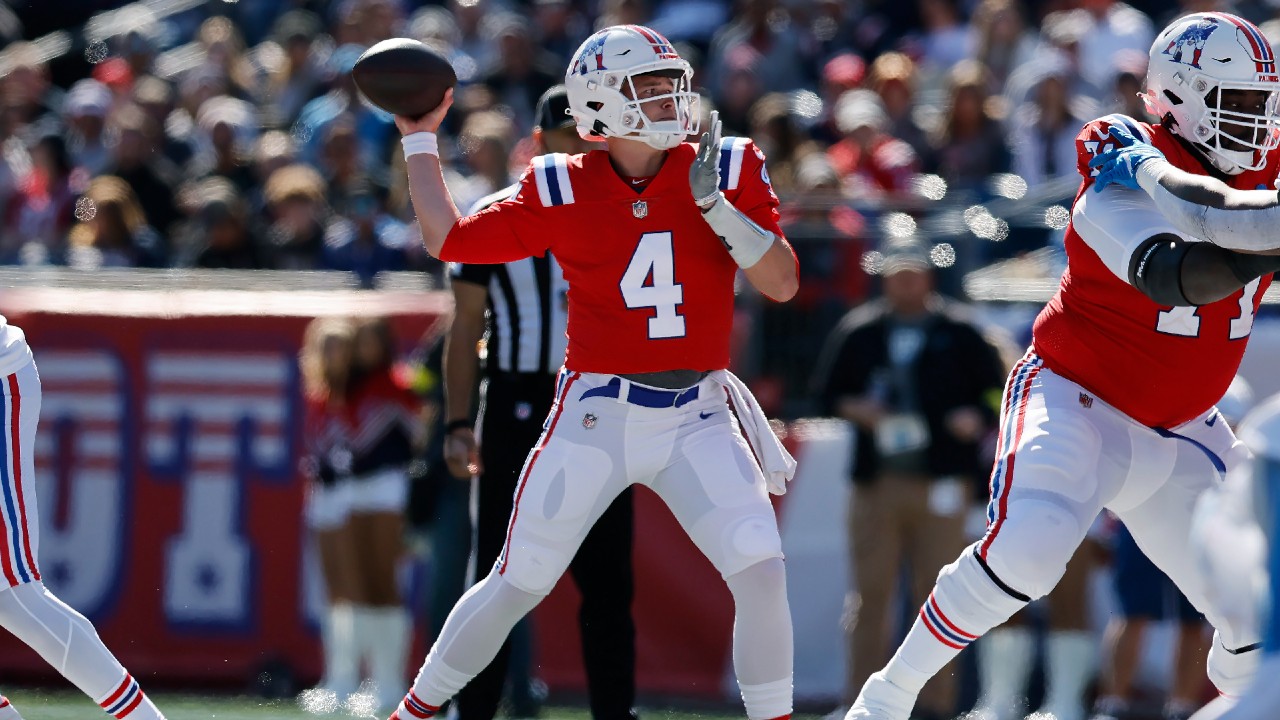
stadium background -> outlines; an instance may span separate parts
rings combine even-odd
[[[772,306],[744,288],[735,325],[735,366],[771,413],[788,421],[802,472],[779,505],[797,633],[797,696],[812,708],[834,702],[844,670],[839,615],[847,577],[843,532],[849,435],[840,423],[810,419],[809,372],[823,338],[844,311],[875,295],[878,254],[894,242],[927,243],[943,292],[972,301],[990,332],[1019,347],[1062,269],[1061,237],[1077,182],[1071,140],[1082,122],[1107,111],[1141,112],[1132,100],[1154,30],[1181,13],[1212,8],[1239,12],[1276,37],[1280,3],[951,0],[904,2],[808,0],[453,0],[444,4],[404,0],[69,0],[0,2],[0,313],[26,330],[42,372],[45,399],[37,453],[43,568],[52,589],[95,621],[105,640],[149,687],[278,692],[267,678],[287,678],[296,690],[317,678],[319,587],[300,512],[298,347],[305,322],[320,315],[391,316],[408,359],[421,356],[438,339],[451,309],[438,264],[419,250],[389,119],[351,97],[346,71],[362,49],[387,36],[417,36],[448,53],[462,86],[445,130],[459,206],[506,184],[528,160],[532,101],[561,74],[571,51],[594,27],[621,22],[649,24],[668,36],[697,68],[696,84],[726,119],[726,134],[750,134],[764,148],[802,268],[802,293],[789,305]],[[732,701],[729,594],[653,497],[641,496],[636,563],[641,694],[704,706]],[[537,610],[537,673],[559,694],[583,690],[570,583]],[[1243,370],[1259,397],[1279,391],[1280,326],[1272,293],[1258,318]],[[56,679],[32,652],[0,635],[2,689]],[[412,611],[422,621],[432,565],[429,551],[405,564]],[[414,665],[430,640],[419,632]]]

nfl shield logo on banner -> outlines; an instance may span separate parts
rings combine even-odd
[[[640,219],[647,217],[648,211],[647,202],[643,200],[638,200],[633,203],[632,210],[635,218]]]

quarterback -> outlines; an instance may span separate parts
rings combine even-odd
[[[787,718],[792,710],[792,634],[779,533],[767,493],[783,491],[795,463],[777,441],[749,391],[727,371],[735,274],[741,268],[750,284],[777,301],[790,299],[798,287],[796,259],[778,227],[777,203],[759,150],[746,138],[721,138],[715,116],[697,147],[683,140],[698,131],[698,96],[690,90],[692,70],[661,35],[643,26],[607,27],[588,38],[573,56],[565,81],[571,114],[583,139],[602,141],[604,149],[576,155],[551,154],[535,158],[514,196],[470,217],[461,217],[444,185],[434,135],[451,102],[451,95],[421,120],[399,117],[415,211],[427,250],[442,260],[469,263],[504,263],[552,251],[569,286],[566,359],[542,436],[529,454],[519,479],[504,548],[488,576],[466,593],[452,611],[393,720],[426,719],[489,663],[515,622],[550,592],[593,524],[623,489],[638,482],[654,490],[726,581],[735,603],[733,663],[749,719]]]
[[[909,634],[889,664],[869,680],[847,715],[850,720],[907,720],[922,684],[972,641],[1054,587],[1094,519],[1104,507],[1114,511],[1131,531],[1139,546],[1216,628],[1208,659],[1208,675],[1225,698],[1239,698],[1256,673],[1261,636],[1256,622],[1220,607],[1195,566],[1188,536],[1197,498],[1248,456],[1214,406],[1236,374],[1262,294],[1280,265],[1275,258],[1214,245],[1170,220],[1151,197],[1113,183],[1096,192],[1094,158],[1120,146],[1123,135],[1142,139],[1185,173],[1212,177],[1235,189],[1274,188],[1279,167],[1276,103],[1280,85],[1271,45],[1253,23],[1225,13],[1197,13],[1177,19],[1152,44],[1143,98],[1157,125],[1114,114],[1088,123],[1076,139],[1081,180],[1066,238],[1068,265],[1057,292],[1035,321],[1032,346],[1008,378],[985,536],[944,569]]]

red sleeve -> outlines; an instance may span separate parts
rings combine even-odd
[[[740,211],[763,228],[783,237],[779,222],[779,200],[773,189],[767,172],[764,154],[753,142],[748,140],[743,156],[737,187],[725,192],[726,198]]]
[[[546,220],[547,210],[541,204],[531,170],[526,170],[515,197],[492,205],[481,212],[460,219],[449,231],[439,257],[441,261],[485,264],[502,264],[545,253],[552,237]]]
[[[1087,123],[1078,134],[1076,141],[1078,171],[1088,184],[1099,171],[1089,166],[1089,162],[1097,155],[1116,148],[1117,144],[1110,138],[1110,129],[1113,124],[1124,125],[1130,133],[1148,142],[1153,141],[1149,127],[1128,116],[1119,114],[1111,114]]]

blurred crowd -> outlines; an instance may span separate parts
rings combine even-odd
[[[353,272],[362,287],[373,287],[384,270],[442,271],[420,248],[392,118],[362,101],[348,72],[364,49],[385,38],[409,35],[450,57],[460,82],[441,147],[451,158],[447,180],[461,208],[514,181],[530,160],[534,101],[560,79],[574,49],[594,28],[621,23],[648,24],[668,36],[696,70],[695,85],[725,122],[725,133],[752,136],[768,157],[770,175],[783,204],[783,226],[801,258],[802,293],[788,306],[757,311],[771,339],[748,372],[775,380],[779,398],[800,387],[823,337],[847,308],[867,298],[883,244],[906,237],[928,244],[944,291],[959,295],[961,275],[994,261],[1058,243],[1078,180],[1073,139],[1084,121],[1113,110],[1148,120],[1138,96],[1153,35],[1167,20],[1187,12],[1215,9],[1242,13],[1273,34],[1280,28],[1280,3],[1275,0],[945,0],[313,0],[25,3],[0,4],[0,264],[35,266],[323,269]]]

